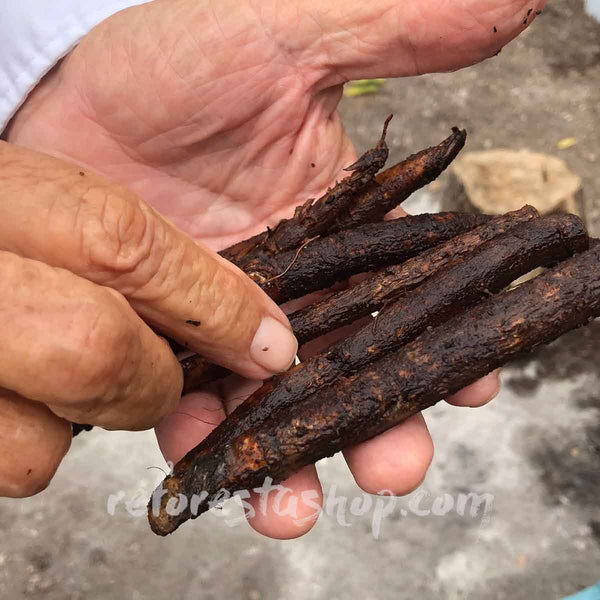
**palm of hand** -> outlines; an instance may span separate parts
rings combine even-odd
[[[396,76],[459,68],[490,56],[523,28],[522,22],[530,4],[511,0],[461,3],[441,13],[437,2],[328,3],[328,12],[308,0],[286,5],[281,3],[169,1],[157,1],[119,13],[99,26],[39,85],[11,124],[8,140],[84,164],[128,186],[193,237],[219,250],[289,216],[297,204],[320,194],[356,156],[335,111],[344,80],[363,77]],[[360,487],[375,492],[384,488],[403,494],[419,484],[430,461],[433,447],[421,416],[347,452],[345,457]],[[167,455],[176,459],[206,435],[212,426],[175,416],[162,425],[158,436]],[[213,403],[224,401],[229,409],[242,394],[239,381],[224,391],[224,398],[202,393],[184,398],[181,410],[208,422],[217,422]],[[310,521],[297,528],[290,517],[256,518],[252,525],[267,535],[287,537],[307,531]],[[307,468],[286,483],[295,492],[320,488],[314,467]],[[498,383],[493,379],[463,394],[462,403],[476,405],[488,399]]]
[[[331,15],[304,3],[281,9],[251,2],[157,1],[119,13],[96,28],[37,89],[14,121],[9,135],[15,142],[83,163],[131,188],[194,237],[216,248],[227,246],[289,215],[295,205],[323,191],[356,156],[336,113],[342,84],[351,77],[407,74],[455,68],[486,58],[522,29],[520,6],[526,2],[469,2],[440,14],[435,2],[397,7],[390,0],[378,2],[376,7],[346,6],[346,14],[334,14],[342,8],[331,5]],[[492,21],[501,33],[491,37]]]
[[[182,35],[181,26],[167,39],[148,35],[148,28],[143,29],[144,13],[135,9],[115,16],[93,32],[41,85],[19,115],[10,132],[13,140],[87,165],[128,186],[193,237],[217,249],[241,240],[290,214],[296,205],[323,191],[356,156],[334,110],[341,94],[341,85],[315,93],[320,71],[291,64],[276,43],[263,36],[263,40],[253,40],[258,30],[236,35],[211,46],[218,59],[214,60],[203,52],[197,61],[201,37],[211,39],[215,25],[200,27],[199,40]],[[128,19],[132,11],[138,28],[133,39]],[[221,28],[243,29],[242,18],[239,23],[220,23]]]

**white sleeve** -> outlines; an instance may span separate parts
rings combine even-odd
[[[0,133],[31,91],[44,75],[48,71],[65,55],[96,25],[113,14],[127,7],[148,2],[145,0],[0,0],[0,38],[1,42],[0,57]]]

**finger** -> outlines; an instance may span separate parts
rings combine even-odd
[[[390,220],[408,216],[408,213],[400,206],[398,206],[385,215],[384,220]]]
[[[252,492],[247,502],[251,508],[245,511],[249,523],[253,529],[265,536],[276,539],[292,539],[302,536],[312,529],[320,513],[322,504],[322,490],[314,464],[303,468],[278,486],[263,486],[260,492]]]
[[[196,392],[183,396],[176,409],[158,424],[155,430],[160,449],[163,455],[168,462],[176,463],[183,458],[188,451],[200,443],[226,416],[223,405],[218,395],[210,392]]]
[[[70,446],[72,437],[71,424],[55,415],[43,404],[27,400],[10,391],[0,389],[0,497],[22,498],[34,495],[46,488]]]
[[[276,304],[240,270],[178,230],[132,193],[88,171],[42,154],[0,143],[0,171],[3,177],[0,192],[0,247],[26,257],[67,269],[80,276],[121,292],[143,318],[159,329],[211,360],[249,377],[265,378],[288,367],[296,353],[297,345],[286,317]]]
[[[358,0],[321,3],[305,0],[301,4],[295,3],[294,8],[300,18],[291,42],[289,31],[280,31],[288,36],[285,46],[296,53],[300,64],[321,67],[328,75],[322,81],[322,88],[353,79],[410,76],[432,72],[455,70],[478,62],[495,55],[500,49],[530,25],[546,2],[538,0],[470,0],[441,3],[435,0],[426,0],[362,2]]]
[[[499,377],[500,369],[497,369],[483,378],[468,386],[446,399],[447,402],[455,406],[472,407],[479,407],[485,405],[496,397],[500,390],[500,381]]]
[[[155,428],[157,439],[163,455],[168,462],[176,463],[182,459],[188,451],[195,447],[239,405],[252,393],[262,385],[262,381],[247,380],[235,374],[212,386],[220,391],[209,389],[188,394],[182,397],[175,410],[167,415]]]
[[[141,429],[150,427],[176,406],[182,386],[181,368],[165,340],[156,336],[121,295],[111,289],[96,285],[69,272],[0,250],[0,328],[3,334],[3,342],[0,346],[0,387],[12,390],[22,396],[46,404],[59,416],[78,423],[89,423],[108,428]]]
[[[389,490],[395,495],[404,495],[409,493],[421,484],[433,457],[433,443],[422,414],[418,414],[378,436],[344,451],[344,456],[357,484],[366,492],[375,494],[383,490]]]

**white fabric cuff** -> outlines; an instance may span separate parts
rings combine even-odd
[[[149,0],[115,0],[104,2],[94,0],[0,0],[0,39],[2,43],[0,54],[0,133],[31,91],[44,75],[48,71],[65,55],[97,24],[122,9],[147,2]]]

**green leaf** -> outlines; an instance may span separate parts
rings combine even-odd
[[[349,82],[344,89],[344,96],[349,97],[355,97],[370,94],[376,94],[387,80],[379,78],[380,79],[366,79]]]

